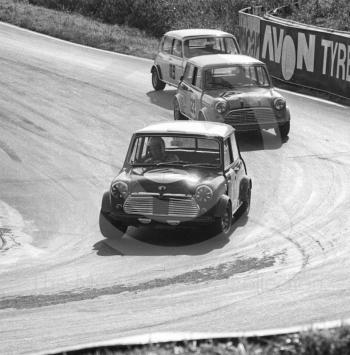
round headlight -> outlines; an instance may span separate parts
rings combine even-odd
[[[126,197],[128,193],[128,186],[125,182],[121,181],[117,181],[113,183],[111,187],[111,191],[112,195],[118,198],[126,198]]]
[[[197,202],[208,202],[213,196],[213,191],[209,186],[205,185],[202,185],[198,186],[195,192],[195,198]]]
[[[282,98],[276,98],[273,103],[276,110],[283,110],[286,106],[286,101]]]
[[[227,109],[227,101],[222,99],[216,103],[215,106],[216,111],[221,114],[225,112]]]

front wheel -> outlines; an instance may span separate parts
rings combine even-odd
[[[230,201],[227,205],[223,215],[215,220],[213,227],[213,230],[215,234],[222,234],[227,237],[230,233],[232,225],[232,207]]]
[[[251,203],[251,189],[249,186],[244,194],[244,196],[240,197],[240,202],[241,204],[236,213],[235,216],[236,217],[238,218],[242,216],[246,216],[249,214]]]
[[[279,133],[281,138],[284,142],[286,140],[290,131],[290,121],[287,122],[275,129],[275,131],[278,136]]]
[[[161,81],[159,77],[158,72],[156,69],[153,69],[152,72],[152,84],[153,88],[157,91],[162,90],[165,88],[166,84],[162,81]]]
[[[128,227],[128,226],[121,223],[121,222],[114,219],[107,213],[103,211],[101,211],[101,214],[114,226],[118,233],[118,236],[120,233],[121,237],[126,231]]]
[[[203,113],[201,111],[198,116],[198,120],[201,121],[205,121],[205,118]]]
[[[178,101],[176,98],[174,101],[174,120],[184,120],[187,118],[181,113],[180,109],[180,106]]]

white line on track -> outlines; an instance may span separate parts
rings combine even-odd
[[[298,93],[283,89],[277,88],[276,89],[276,90],[297,96],[306,98],[312,100],[335,106],[338,107],[346,109],[347,109],[350,107],[330,101],[329,101],[325,99],[319,98],[304,94]]]
[[[102,341],[78,345],[70,347],[52,349],[48,351],[36,353],[39,354],[53,354],[86,349],[97,348],[112,346],[143,345],[158,343],[198,340],[213,339],[219,339],[259,337],[288,334],[310,331],[330,329],[348,325],[350,325],[350,319],[345,320],[341,320],[315,323],[308,325],[285,328],[279,328],[262,330],[239,332],[216,333],[206,332],[164,332],[148,333],[139,335],[124,337],[106,341]]]

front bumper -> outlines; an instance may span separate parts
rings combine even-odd
[[[248,108],[242,109],[232,110],[226,113],[223,117],[223,122],[232,126],[238,131],[254,131],[258,130],[267,129],[277,128],[288,122],[290,118],[289,110],[287,109],[278,112],[270,108]]]
[[[119,212],[113,211],[108,214],[108,218],[118,222],[124,225],[137,227],[144,226],[149,226],[157,228],[169,228],[180,227],[187,228],[204,226],[213,223],[215,219],[214,215],[206,214],[193,218],[180,217],[160,216],[147,216],[132,214],[127,214],[121,211]]]

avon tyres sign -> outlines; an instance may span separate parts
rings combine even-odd
[[[239,12],[239,42],[242,53],[259,59],[260,51],[260,23],[261,19],[259,17],[249,14]]]
[[[334,34],[330,32],[316,31],[299,27],[290,27],[270,21],[261,19],[260,24],[260,59],[267,64],[271,75],[280,79],[302,85],[319,89],[350,98],[350,35]]]

